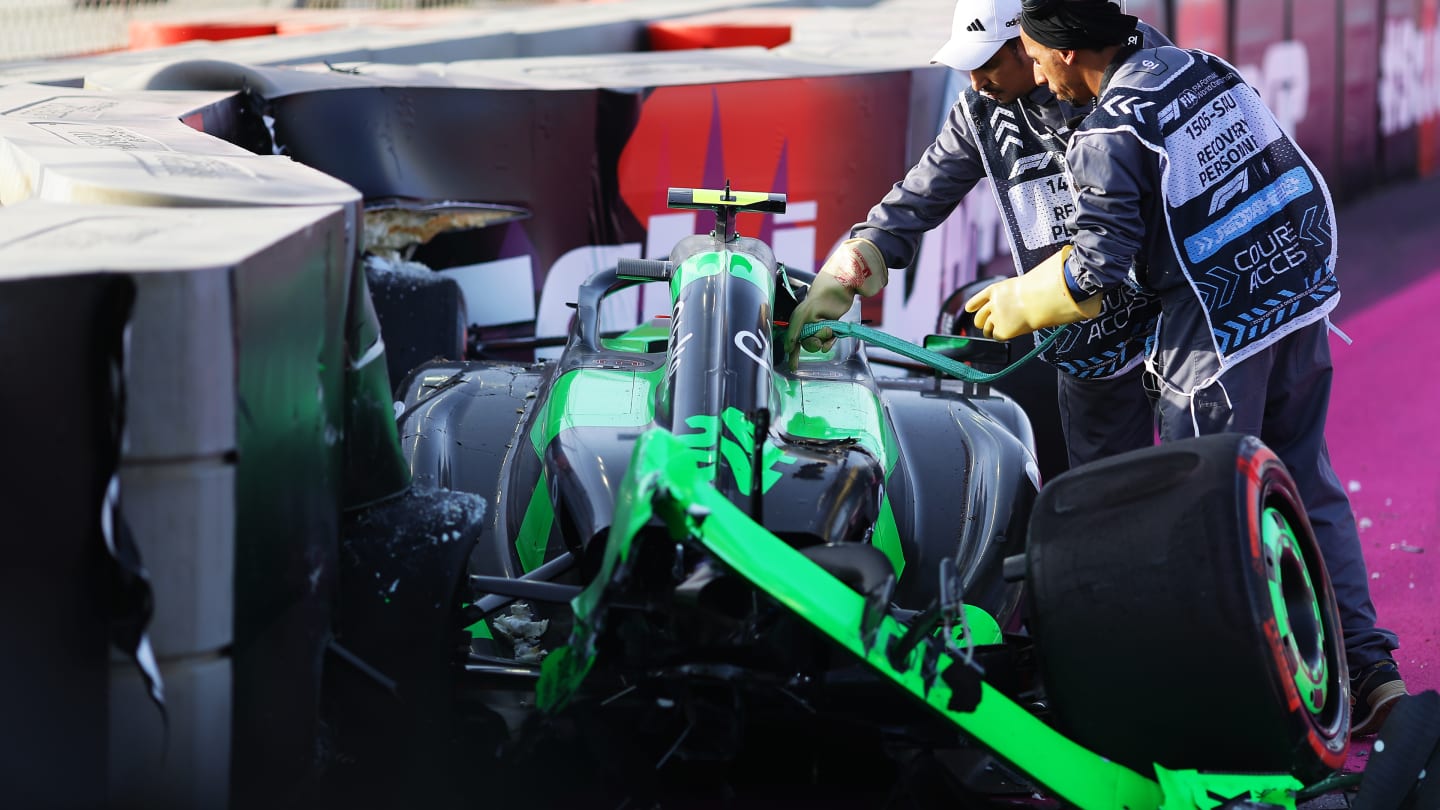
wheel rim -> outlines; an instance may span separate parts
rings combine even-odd
[[[1279,636],[1298,694],[1310,713],[1318,715],[1326,706],[1328,695],[1327,681],[1328,671],[1325,653],[1325,636],[1318,600],[1294,531],[1283,513],[1273,507],[1266,507],[1262,517],[1262,535],[1269,594]]]

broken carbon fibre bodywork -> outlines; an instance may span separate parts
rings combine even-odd
[[[803,287],[762,242],[735,233],[737,214],[783,212],[784,196],[726,190],[670,189],[670,206],[716,211],[715,231],[683,239],[665,261],[624,260],[595,274],[579,289],[574,325],[561,357],[554,363],[440,362],[420,367],[405,381],[400,441],[416,481],[482,495],[491,505],[471,562],[467,604],[472,640],[460,689],[499,727],[499,773],[520,775],[553,803],[746,795],[745,790],[789,781],[834,799],[867,796],[879,803],[939,792],[978,801],[1003,793],[1054,797],[1084,808],[1211,808],[1242,798],[1258,807],[1293,807],[1299,779],[1336,766],[1348,717],[1333,602],[1302,513],[1259,442],[1235,437],[1156,452],[1128,464],[1150,480],[1135,487],[1112,469],[1074,471],[1040,494],[1028,421],[1013,401],[968,382],[877,375],[855,340],[846,338],[788,371],[776,340]],[[1259,776],[1193,771],[1219,762],[1164,743],[1118,760],[1093,748],[1095,724],[1056,732],[1046,699],[1045,642],[1020,633],[1021,579],[1039,576],[1027,622],[1054,626],[1059,603],[1096,632],[1151,634],[1135,605],[1075,607],[1050,594],[1093,586],[1095,573],[1057,559],[1096,536],[1093,527],[1064,536],[1089,506],[1070,496],[1107,482],[1136,492],[1138,515],[1161,514],[1144,500],[1152,490],[1183,493],[1213,478],[1217,508],[1236,508],[1239,544],[1254,508],[1298,541],[1244,544],[1284,558],[1284,568],[1247,576],[1261,601],[1249,604],[1258,628],[1308,604],[1317,621],[1282,627],[1254,656],[1276,684],[1299,683],[1294,669],[1323,673],[1328,699],[1263,721],[1278,739],[1257,758]],[[638,283],[650,308],[661,290],[667,312],[626,333],[603,333],[605,297]],[[961,360],[995,348],[973,338],[960,351]],[[1242,473],[1266,486],[1234,487],[1237,452]],[[543,774],[562,761],[571,779],[557,783]],[[1050,521],[1045,537],[1031,531],[1032,513]]]

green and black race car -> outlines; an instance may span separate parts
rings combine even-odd
[[[771,806],[1071,806],[1093,810],[1291,808],[1345,762],[1350,702],[1336,607],[1303,509],[1282,463],[1255,438],[1230,434],[1165,445],[1072,470],[1041,486],[1028,419],[1014,401],[973,380],[878,374],[855,337],[789,366],[782,340],[785,319],[807,289],[807,274],[785,269],[765,243],[735,233],[737,215],[783,212],[784,196],[725,190],[670,189],[670,206],[715,212],[714,231],[682,239],[665,260],[623,260],[580,287],[569,339],[557,362],[445,361],[422,365],[405,380],[398,428],[415,484],[480,494],[490,506],[478,537],[432,538],[424,548],[376,543],[365,519],[352,520],[347,541],[349,626],[340,639],[378,670],[373,679],[404,695],[389,732],[341,717],[373,753],[399,746],[392,729],[440,738],[450,754],[409,754],[410,768],[442,770],[478,803],[500,806],[672,806],[685,801],[767,799]],[[669,312],[623,334],[601,333],[599,311],[606,296],[637,283],[668,290]],[[982,339],[933,336],[926,344],[959,361],[994,362],[1007,348]],[[391,575],[434,580],[417,601],[392,600]]]

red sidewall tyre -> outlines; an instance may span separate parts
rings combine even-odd
[[[1224,433],[1149,448],[1074,469],[1042,488],[1031,523],[1027,552],[1030,618],[1043,680],[1061,730],[1093,750],[1146,773],[1153,762],[1172,768],[1248,771],[1288,771],[1308,780],[1343,765],[1349,724],[1348,682],[1338,612],[1319,550],[1292,481],[1282,462],[1255,437]]]

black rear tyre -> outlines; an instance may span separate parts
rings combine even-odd
[[[1440,694],[1429,689],[1419,694],[1402,697],[1380,729],[1365,770],[1361,785],[1350,806],[1354,810],[1432,810],[1440,805],[1440,774],[1436,770],[1440,765]]]
[[[1308,780],[1343,765],[1349,725],[1348,681],[1338,614],[1318,547],[1292,481],[1282,462],[1255,437],[1222,434],[1146,448],[1072,470],[1041,489],[1031,524],[1027,554],[1032,619],[1043,680],[1060,728],[1085,746],[1145,773],[1153,762],[1172,768],[1249,771],[1288,771]]]

